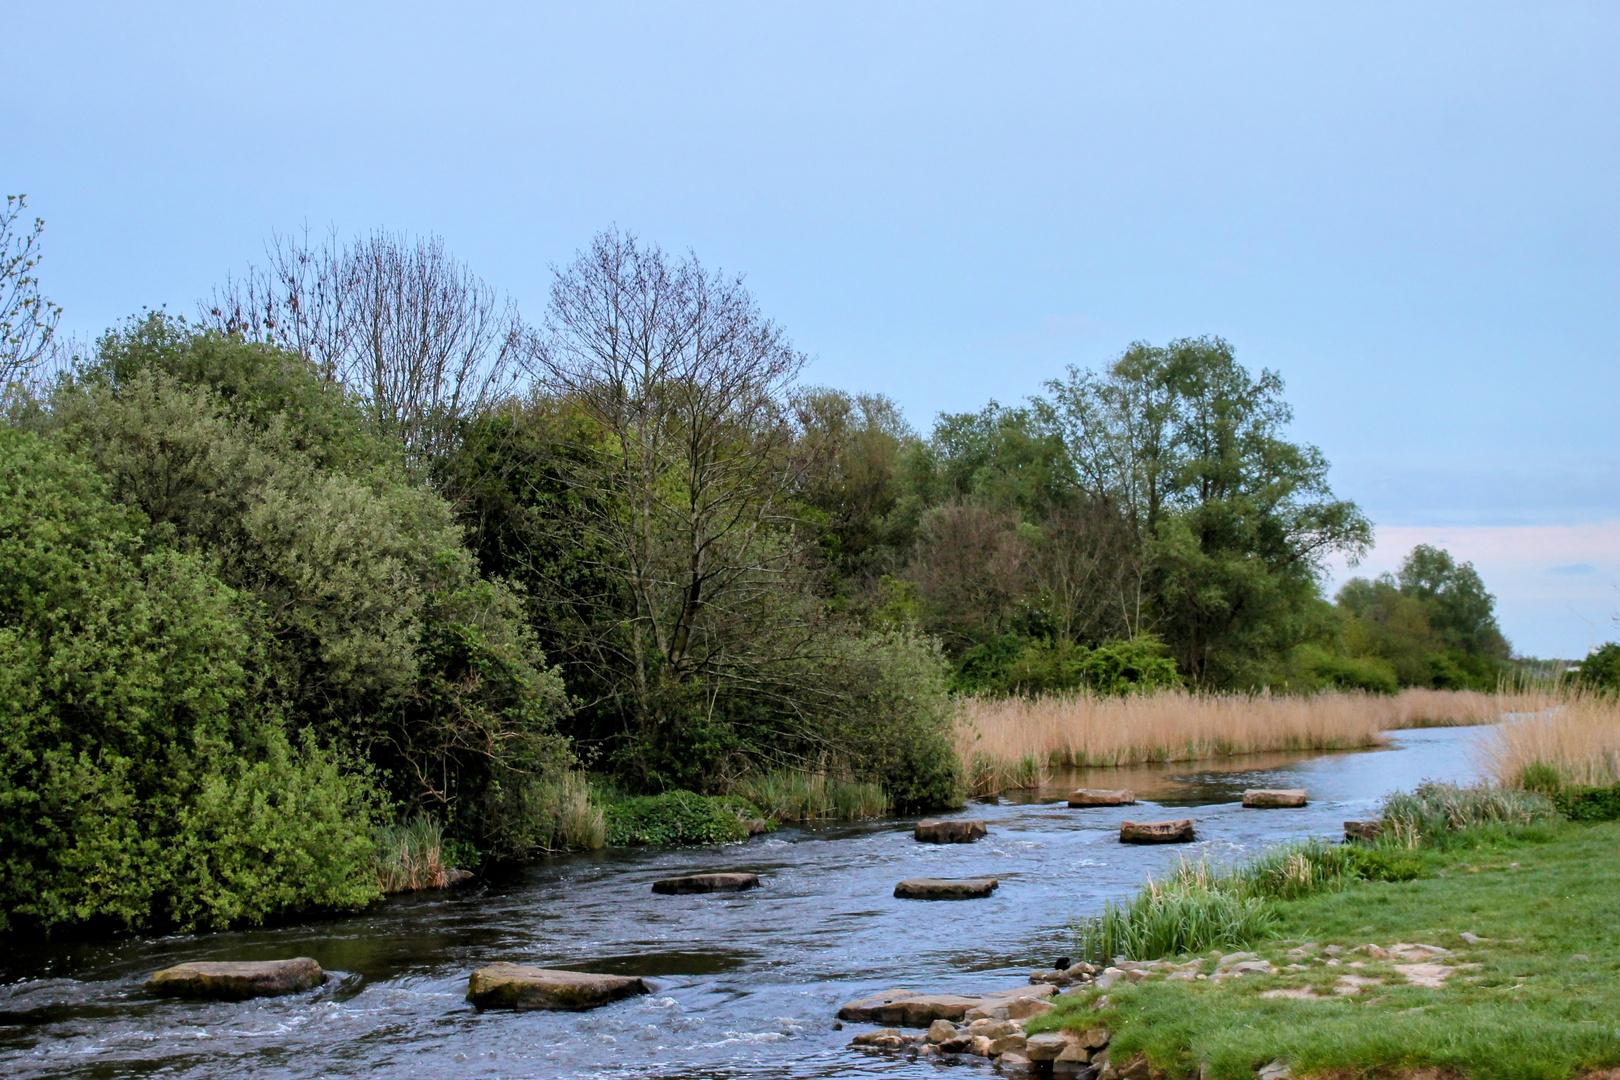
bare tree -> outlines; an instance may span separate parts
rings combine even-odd
[[[41,258],[40,243],[44,222],[36,216],[30,226],[20,227],[26,204],[26,195],[5,196],[5,206],[0,211],[0,390],[28,376],[50,349],[62,309],[41,295],[35,270]]]
[[[458,423],[481,412],[508,390],[521,325],[516,308],[447,252],[442,239],[377,232],[342,247],[333,235],[317,246],[277,235],[267,249],[268,268],[252,268],[243,280],[228,280],[205,307],[205,321],[221,330],[297,351],[364,400],[379,428],[400,438],[417,460],[435,455]]]
[[[718,677],[744,680],[770,655],[794,654],[806,638],[787,629],[799,590],[784,581],[803,570],[788,503],[798,467],[788,449],[792,434],[784,406],[785,390],[804,362],[779,327],[763,317],[741,279],[708,271],[692,255],[678,261],[622,232],[609,231],[556,275],[544,332],[533,341],[527,362],[544,392],[581,410],[598,431],[592,450],[569,468],[565,481],[580,491],[578,526],[599,556],[597,569],[622,590],[621,637],[637,718],[645,730],[665,721],[659,702]]]

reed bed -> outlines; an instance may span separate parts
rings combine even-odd
[[[980,796],[1011,788],[1039,786],[1051,768],[1110,766],[1216,758],[1271,751],[1355,749],[1377,745],[1385,731],[1407,728],[1491,723],[1507,715],[1539,712],[1558,702],[1550,693],[1489,693],[1410,689],[1393,696],[1348,691],[1301,695],[1196,694],[1183,691],[1121,697],[1080,694],[1031,698],[965,698],[956,732],[956,748],[972,791]]]
[[[1545,710],[1511,720],[1494,732],[1484,751],[1486,767],[1499,784],[1510,787],[1571,786],[1608,787],[1620,784],[1620,697],[1574,692]],[[1527,777],[1540,778],[1540,782],[1527,782]]]

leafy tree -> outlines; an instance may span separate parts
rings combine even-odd
[[[1156,624],[1184,672],[1199,683],[1263,683],[1270,660],[1302,640],[1306,608],[1316,596],[1324,557],[1339,550],[1358,557],[1371,542],[1371,525],[1353,503],[1334,498],[1327,480],[1328,464],[1318,449],[1283,438],[1292,413],[1282,396],[1283,382],[1274,371],[1251,376],[1220,338],[1174,340],[1165,348],[1136,343],[1102,374],[1071,369],[1068,380],[1049,384],[1050,398],[1037,406],[1064,438],[1078,481],[1094,498],[1117,505],[1142,537]]]
[[[40,259],[40,243],[44,222],[36,217],[29,228],[19,228],[19,221],[26,207],[26,195],[8,195],[0,212],[0,391],[32,371],[51,346],[61,313],[60,307],[43,297],[35,271]]]

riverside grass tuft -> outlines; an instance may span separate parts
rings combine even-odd
[[[1427,726],[1471,725],[1494,722],[1506,715],[1540,713],[1559,704],[1560,696],[1545,692],[1497,693],[1413,689],[1391,696],[1351,691],[1296,695],[1274,694],[1206,694],[1175,691],[1120,697],[1075,694],[1028,698],[962,698],[955,736],[957,754],[974,793],[983,796],[1002,790],[1039,786],[1050,769],[1206,759],[1270,751],[1355,749],[1378,745],[1384,731]]]
[[[442,887],[448,883],[450,867],[445,864],[443,831],[438,822],[425,815],[418,815],[408,821],[384,825],[376,829],[374,861],[379,886],[384,893],[392,893]]]
[[[803,770],[783,769],[746,776],[733,785],[732,791],[758,808],[764,816],[776,821],[857,820],[881,816],[889,810],[889,802],[881,785],[828,774],[826,770]]]

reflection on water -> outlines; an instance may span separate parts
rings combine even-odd
[[[848,826],[785,829],[729,847],[602,852],[549,859],[502,879],[446,893],[395,898],[357,915],[240,933],[21,947],[0,961],[0,1073],[13,1077],[176,1076],[312,1077],[369,1074],[409,1077],[933,1077],[936,1066],[863,1055],[830,1025],[839,1003],[890,986],[968,990],[1011,986],[1068,949],[1068,921],[1127,893],[1186,850],[1118,845],[1119,820],[1152,818],[1155,804],[1196,819],[1201,842],[1192,847],[1228,859],[1296,834],[1337,835],[1343,819],[1370,815],[1382,795],[1425,779],[1467,780],[1476,774],[1472,750],[1482,728],[1399,732],[1386,750],[1318,756],[1265,755],[1225,761],[1079,771],[1055,777],[1043,790],[969,806],[962,815],[988,819],[991,835],[974,845],[920,845],[911,840],[909,819]],[[645,975],[656,993],[585,1014],[476,1012],[462,1000],[468,971],[497,960]],[[154,969],[186,960],[262,958],[310,955],[339,977],[315,993],[243,1003],[197,1003],[149,998],[139,984]],[[904,877],[998,875],[1002,887],[988,900],[949,904],[895,900],[892,885]],[[723,869],[758,872],[764,887],[735,895],[655,896],[651,882],[674,873]],[[1302,810],[1247,811],[1236,804],[1242,789],[1254,787],[1306,787],[1313,803]],[[1077,786],[1131,787],[1146,806],[1069,810],[1059,799]]]

